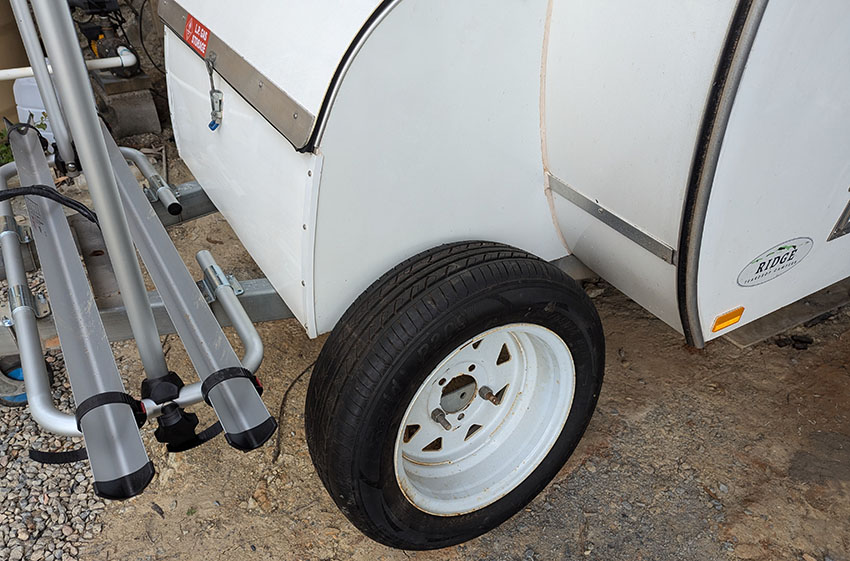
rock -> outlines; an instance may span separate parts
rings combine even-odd
[[[586,289],[587,296],[591,298],[596,298],[600,296],[604,293],[605,289],[600,287],[590,287]]]
[[[817,561],[813,556],[807,553],[803,553],[802,556],[803,560],[806,561]]]
[[[265,512],[270,512],[273,507],[268,495],[268,488],[266,482],[262,481],[255,490],[252,497],[261,510]]]
[[[9,555],[9,561],[21,561],[23,558],[23,549],[21,546],[17,546],[12,548]]]
[[[719,492],[724,494],[728,493],[729,489],[728,486],[722,483],[720,483],[719,482],[718,487]]]

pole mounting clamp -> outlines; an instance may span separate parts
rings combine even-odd
[[[244,289],[235,277],[230,274],[225,274],[217,264],[213,264],[204,269],[204,278],[196,283],[208,304],[216,301],[216,292],[219,287],[224,286],[228,286],[232,288],[235,295],[239,296],[244,293]]]

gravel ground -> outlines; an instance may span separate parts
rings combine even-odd
[[[681,337],[610,286],[600,283],[587,286],[603,320],[607,342],[606,377],[598,407],[584,439],[559,476],[523,511],[492,532],[466,544],[434,552],[401,552],[375,544],[356,531],[335,507],[315,475],[305,441],[302,419],[307,377],[294,386],[285,408],[280,401],[290,382],[315,359],[325,339],[309,340],[294,319],[259,325],[267,356],[259,373],[266,387],[265,403],[280,416],[280,455],[273,442],[247,455],[229,448],[221,438],[183,454],[167,455],[147,426],[142,435],[158,474],[144,494],[125,502],[103,501],[94,496],[87,463],[53,466],[37,465],[26,456],[30,447],[54,451],[77,447],[82,443],[42,433],[25,409],[0,409],[0,561],[27,559],[231,561],[293,559],[540,561],[574,559],[613,561],[671,560],[850,561],[850,370],[850,310],[845,309],[821,324],[794,332],[812,336],[814,343],[807,351],[765,342],[743,351],[720,339],[699,352],[684,346]],[[192,256],[197,249],[212,248],[221,266],[243,279],[259,274],[222,218],[214,216],[171,229],[180,251],[196,278],[200,276]],[[137,395],[142,372],[133,343],[113,345],[127,390]],[[61,410],[70,408],[70,394],[60,352],[51,351],[46,358],[54,374],[54,397]],[[136,148],[166,142],[171,182],[190,180],[165,130],[161,136],[137,139]],[[179,343],[167,341],[169,366],[191,380],[192,368]],[[159,114],[167,116],[163,79],[142,56],[142,65],[153,77]],[[204,427],[213,419],[208,408],[195,408]],[[152,38],[147,44],[161,63],[161,49]],[[34,290],[44,290],[38,276],[32,277]],[[67,193],[84,196],[76,187]]]
[[[37,426],[26,408],[0,408],[0,559],[14,561],[25,559],[29,561],[76,560],[82,544],[103,530],[99,519],[105,508],[105,502],[94,495],[87,467],[83,462],[61,465],[43,465],[28,459],[29,448],[54,451],[76,448],[82,445],[82,438],[59,438],[44,432]],[[60,352],[50,352],[45,359],[54,375],[53,396],[60,410],[71,412],[71,394]]]

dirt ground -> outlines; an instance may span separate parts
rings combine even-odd
[[[102,532],[81,547],[80,560],[248,561],[253,560],[601,560],[669,560],[850,561],[850,308],[824,322],[798,331],[815,339],[806,351],[766,341],[744,351],[721,339],[699,352],[684,346],[683,338],[606,283],[588,285],[602,318],[607,342],[606,379],[597,409],[583,442],[557,477],[526,509],[495,530],[466,544],[434,552],[403,552],[375,544],[352,527],[331,501],[313,470],[304,436],[303,413],[308,376],[295,383],[284,407],[280,402],[289,384],[317,358],[325,337],[310,341],[294,319],[259,325],[267,353],[259,374],[267,390],[263,399],[281,423],[277,437],[259,450],[245,454],[229,447],[221,437],[185,454],[167,455],[148,425],[143,434],[158,475],[142,495],[124,502],[106,502]],[[221,216],[211,216],[170,230],[195,278],[201,277],[193,256],[199,249],[211,249],[224,269],[242,279],[260,274]],[[116,344],[116,356],[129,390],[137,394],[142,368],[133,343]],[[195,377],[185,352],[173,336],[166,340],[169,366],[189,381]],[[170,181],[188,181],[189,175],[169,143]],[[143,66],[154,75],[159,113],[167,115],[162,80],[143,59]],[[214,421],[209,407],[195,406],[204,426]],[[135,144],[142,148],[160,140],[139,138]]]
[[[847,421],[850,402],[850,308],[820,324],[795,330],[815,339],[806,351],[765,342],[743,351],[721,339],[701,351],[689,349],[680,336],[607,284],[588,284],[603,321],[607,342],[606,380],[596,413],[580,446],[553,483],[525,510],[491,533],[461,546],[433,552],[404,552],[383,547],[360,535],[334,506],[313,470],[305,440],[302,417],[308,376],[295,383],[287,403],[281,408],[282,395],[292,380],[316,359],[325,337],[310,341],[294,319],[260,325],[267,353],[259,373],[267,390],[263,399],[280,420],[279,438],[248,454],[231,449],[222,438],[183,454],[167,455],[148,429],[144,435],[158,474],[146,492],[130,501],[109,503],[103,517],[104,531],[81,549],[80,558],[96,560],[369,560],[422,559],[553,560],[557,559],[640,560],[850,560],[850,428]],[[171,230],[192,272],[200,276],[192,257],[198,249],[211,248],[224,269],[245,278],[258,273],[222,218],[215,215]],[[139,388],[141,367],[133,344],[118,345],[118,360],[130,388]],[[169,366],[190,380],[192,367],[177,340],[167,340]],[[213,420],[207,407],[195,407],[206,424]],[[186,175],[174,161],[176,176]]]

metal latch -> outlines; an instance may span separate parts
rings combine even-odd
[[[209,91],[211,106],[211,120],[208,126],[214,132],[221,124],[223,115],[223,92],[215,88],[213,74],[216,57],[215,53],[210,52],[205,59],[205,62],[209,77],[210,83],[210,93]]]

